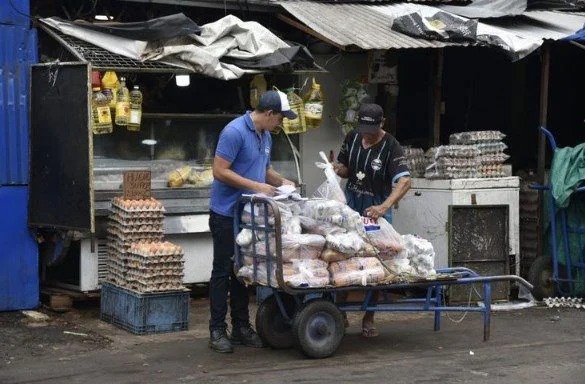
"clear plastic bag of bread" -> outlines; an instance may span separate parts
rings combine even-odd
[[[368,218],[364,218],[364,220],[370,220],[369,224],[365,226],[366,230],[366,234],[370,242],[377,250],[381,258],[386,258],[392,255],[398,254],[400,252],[404,249],[401,236],[385,218],[381,217],[374,221]]]

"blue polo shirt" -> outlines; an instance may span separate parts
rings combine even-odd
[[[262,134],[258,134],[249,112],[233,120],[221,131],[215,155],[231,162],[230,169],[241,176],[259,182],[264,183],[266,179],[266,171],[270,164],[270,156],[272,144],[270,133],[266,131]],[[235,188],[214,178],[211,189],[210,209],[216,213],[226,216],[233,217],[233,207],[240,196],[244,193],[252,193],[254,192]]]

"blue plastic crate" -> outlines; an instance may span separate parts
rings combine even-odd
[[[189,308],[190,292],[176,292],[141,294],[104,282],[101,289],[101,319],[137,335],[168,332],[188,330]]]

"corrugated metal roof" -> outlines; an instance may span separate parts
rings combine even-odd
[[[2,47],[0,53],[0,185],[13,184],[26,184],[28,180],[28,164],[29,158],[28,144],[29,122],[29,75],[30,65],[37,62],[37,37],[36,30],[20,26],[0,25],[0,43]]]
[[[391,26],[395,18],[409,13],[427,10],[439,12],[438,8],[420,4],[406,3],[377,5],[371,4],[343,4],[321,3],[300,0],[294,1],[289,0],[278,3],[285,9],[309,28],[335,44],[344,48],[357,47],[365,50],[376,49],[429,48],[439,48],[451,45],[467,45],[459,43],[450,43],[414,38],[392,30]],[[520,16],[481,20],[480,25],[497,27],[502,31],[517,37],[518,41],[541,41],[545,39],[557,40],[570,35],[582,28],[585,23],[585,17],[578,13],[571,13],[556,11],[527,11]]]
[[[405,4],[372,5],[368,4],[341,4],[319,3],[304,1],[283,1],[278,3],[308,27],[318,33],[342,47],[358,47],[365,50],[376,49],[430,48],[438,48],[460,44],[421,39],[417,39],[395,31],[390,28],[396,14],[403,14],[413,9],[419,9],[424,5]]]
[[[572,13],[556,11],[526,11],[521,17],[497,19],[482,20],[483,23],[502,28],[517,35],[531,38],[542,39],[558,40],[573,34],[584,26],[585,22],[585,16],[581,13]]]

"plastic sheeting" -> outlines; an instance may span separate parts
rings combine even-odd
[[[111,52],[140,61],[153,60],[219,79],[228,80],[239,78],[244,74],[248,61],[251,68],[256,68],[258,60],[262,59],[266,69],[283,65],[283,56],[281,51],[292,47],[257,22],[245,22],[232,15],[228,15],[214,22],[200,26],[199,34],[193,33],[197,28],[193,22],[189,23],[188,33],[175,33],[167,34],[168,38],[161,40],[152,32],[148,33],[134,29],[129,34],[129,27],[122,31],[119,27],[116,34],[112,34],[106,29],[94,26],[89,29],[85,23],[76,23],[54,18],[40,19],[43,23],[66,34],[93,44]],[[186,22],[186,16],[176,14],[173,18],[167,17],[169,21]],[[164,29],[166,22],[157,19],[149,21]],[[138,34],[141,39],[132,38]],[[239,65],[229,63],[230,59]]]
[[[474,0],[469,4],[460,6],[454,5],[437,5],[437,7],[445,11],[468,18],[482,19],[483,18],[494,18],[508,16],[514,16],[521,15],[527,8],[527,0]]]

